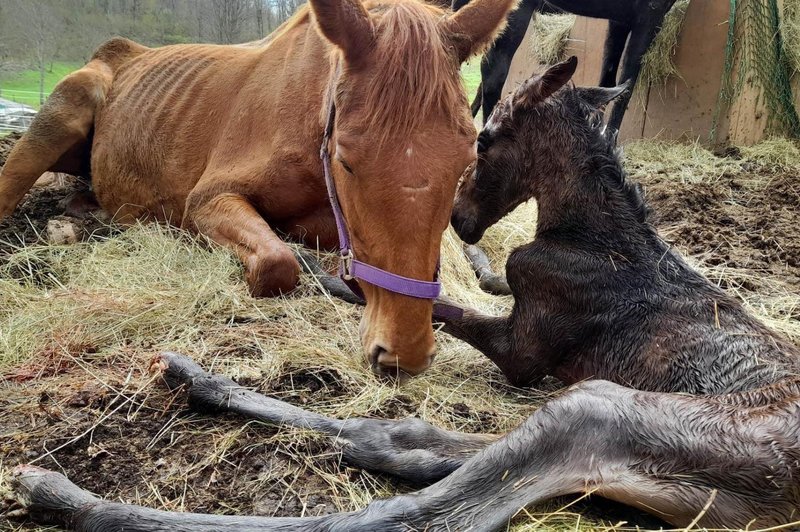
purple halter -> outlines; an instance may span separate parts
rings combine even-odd
[[[364,295],[355,279],[361,279],[371,284],[392,292],[420,299],[436,299],[441,293],[441,284],[438,280],[439,270],[438,261],[433,281],[423,281],[406,277],[392,273],[362,262],[355,258],[346,223],[339,201],[331,170],[330,155],[328,145],[333,130],[335,115],[334,92],[335,79],[331,83],[328,96],[329,100],[327,116],[320,153],[328,195],[336,223],[339,238],[340,264],[339,269],[340,276],[353,292],[364,299]],[[442,318],[460,318],[464,312],[460,308],[444,304],[434,304],[434,316]]]

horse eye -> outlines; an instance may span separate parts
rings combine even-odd
[[[348,173],[353,174],[353,170],[352,169],[347,162],[342,159],[338,159],[340,163]]]

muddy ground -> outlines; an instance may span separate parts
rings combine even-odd
[[[7,386],[0,401],[0,459],[5,467],[38,459],[37,465],[62,471],[80,486],[113,499],[152,504],[154,496],[164,508],[201,512],[273,515],[317,515],[350,508],[350,494],[332,490],[325,475],[346,476],[353,485],[389,492],[407,491],[413,487],[344,467],[326,442],[251,423],[244,426],[235,419],[213,419],[186,413],[182,397],[176,398],[159,386],[114,379],[102,385],[70,377],[44,380],[60,370],[46,365],[14,368],[0,378],[0,391],[3,383],[35,382],[38,396],[34,401],[24,386]],[[649,202],[655,213],[653,219],[666,239],[688,254],[709,265],[721,264],[753,274],[753,278],[777,278],[800,290],[800,176],[761,167],[734,175],[724,175],[713,183],[681,184],[663,174],[640,176]],[[22,241],[32,244],[44,235],[48,219],[63,215],[65,198],[85,184],[70,177],[63,185],[35,188],[10,219],[0,223],[0,262]],[[343,393],[337,375],[294,368],[284,379],[242,381],[266,393],[304,406]],[[594,503],[571,506],[570,511],[586,512],[610,524],[623,521],[646,527],[658,526],[660,522],[618,506]],[[475,412],[462,403],[449,406],[452,417],[476,420],[485,432],[494,430],[497,414],[490,411]],[[398,418],[416,414],[421,406],[398,396],[387,413]],[[0,528],[33,528],[22,519],[0,520]],[[91,364],[90,350],[75,345],[75,354]],[[759,282],[745,280],[737,289],[759,291]],[[8,149],[9,139],[0,139],[0,166]],[[93,222],[75,221],[85,228],[84,237],[93,231]],[[209,446],[219,450],[214,461],[208,461]],[[146,366],[131,369],[146,375]],[[104,367],[95,368],[103,376]]]

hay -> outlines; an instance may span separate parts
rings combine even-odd
[[[554,64],[565,59],[565,53],[570,34],[576,20],[576,16],[571,14],[552,14],[548,15],[537,13],[533,21],[533,31],[530,42],[533,51],[536,55],[540,64]]]
[[[653,140],[642,140],[629,143],[624,148],[627,170],[634,177],[651,174],[664,174],[679,180],[683,183],[714,182],[724,175],[751,171],[758,166],[770,170],[800,171],[800,145],[799,141],[778,137],[773,137],[753,146],[732,149],[726,154],[714,154],[699,143],[678,143]]]
[[[678,0],[666,15],[661,29],[648,50],[642,58],[642,67],[637,85],[637,90],[646,90],[650,87],[662,87],[670,77],[680,77],[676,66],[673,61],[685,16],[690,0]]]
[[[715,181],[727,173],[741,171],[741,163],[731,158],[717,156],[698,143],[683,144],[658,141],[645,140],[632,142],[626,145],[624,150],[627,169],[634,178],[640,175],[665,174],[683,183],[691,183],[707,181]]]
[[[800,0],[784,0],[780,23],[781,31],[785,53],[789,60],[791,68],[791,73],[794,74],[800,71]]]

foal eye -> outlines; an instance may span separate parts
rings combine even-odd
[[[487,136],[483,132],[478,136],[477,143],[477,150],[478,154],[484,153],[488,148],[489,144]]]

